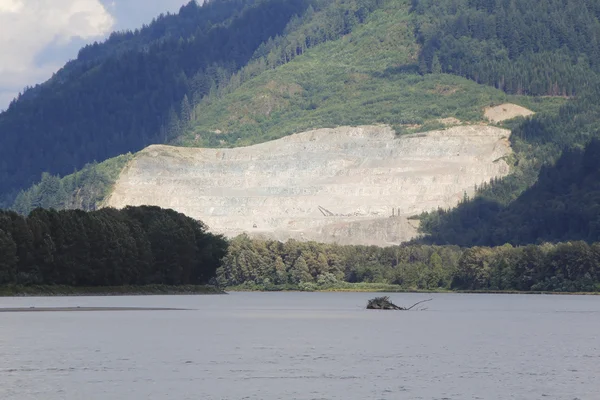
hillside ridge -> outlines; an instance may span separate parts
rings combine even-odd
[[[215,0],[218,9],[192,7],[166,23],[176,22],[183,14],[192,15],[191,32],[197,16],[203,33],[192,38],[169,36],[140,59],[127,52],[108,52],[106,72],[129,70],[118,78],[92,80],[86,83],[108,82],[117,87],[130,83],[132,108],[91,94],[104,92],[83,88],[66,78],[64,88],[79,88],[80,99],[64,91],[64,98],[85,105],[92,100],[116,108],[110,118],[101,118],[94,107],[83,107],[94,112],[93,118],[67,109],[77,123],[72,124],[74,135],[88,150],[114,144],[114,137],[143,146],[154,143],[226,149],[266,142],[299,132],[339,126],[364,126],[379,123],[388,125],[398,136],[439,130],[454,125],[476,126],[487,123],[513,131],[505,140],[515,153],[498,159],[510,163],[511,173],[504,178],[494,177],[462,201],[459,208],[477,198],[473,213],[467,206],[463,215],[431,213],[421,218],[421,226],[435,229],[462,243],[478,243],[477,238],[523,242],[490,219],[490,214],[520,198],[566,151],[581,149],[600,134],[600,54],[597,50],[600,33],[600,6],[595,0],[547,0],[532,8],[530,1],[464,0],[269,0],[252,3],[244,0]],[[45,173],[40,183],[18,195],[14,207],[24,214],[41,205],[65,208],[81,205],[94,208],[110,190],[126,158],[87,167],[64,179]],[[36,179],[28,167],[43,168],[55,175],[56,167],[40,158],[18,157],[18,153],[43,148],[39,139],[50,140],[54,148],[39,153],[52,161],[65,161],[73,154],[79,166],[90,155],[75,151],[53,133],[53,124],[27,114],[38,105],[6,120],[16,126],[41,126],[45,136],[20,134],[8,124],[3,126],[16,138],[31,141],[20,147],[9,141],[0,148],[9,149],[18,162],[3,159],[0,182],[18,185]],[[576,229],[563,223],[547,223],[553,237],[569,238]],[[539,220],[532,217],[527,241],[536,244]],[[156,72],[158,65],[167,65],[165,79],[144,73],[146,66]],[[151,101],[160,100],[164,119],[148,124],[157,114]],[[44,111],[44,117],[63,114],[62,102],[50,102],[55,112]],[[211,9],[220,16],[218,25],[199,15]],[[567,196],[558,211],[576,207],[575,196]],[[261,19],[278,23],[271,31],[262,31]],[[144,80],[148,77],[157,90],[146,96]],[[462,234],[446,224],[457,225],[454,221],[464,221]],[[481,226],[494,234],[472,234]],[[146,107],[141,114],[135,112],[137,105]],[[173,159],[173,149],[162,148]],[[259,28],[257,38],[247,35]],[[395,193],[402,202],[406,193]],[[521,203],[532,204],[532,195]],[[86,57],[100,49],[90,48]],[[173,197],[182,191],[174,186]],[[112,94],[108,84],[101,87]],[[586,197],[594,195],[581,188]],[[134,168],[139,158],[128,164]],[[508,214],[519,211],[508,207]],[[178,160],[184,170],[186,161]]]

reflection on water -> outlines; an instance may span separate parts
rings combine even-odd
[[[0,298],[0,307],[155,307],[190,308],[194,311],[118,311],[30,313],[0,313],[0,399],[18,400],[99,399],[423,399],[596,399],[600,390],[600,296],[478,295],[438,294],[426,310],[413,312],[364,310],[367,300],[374,295],[366,293],[234,293],[222,296],[153,296],[42,298]],[[397,305],[410,305],[426,296],[417,294],[389,294]]]

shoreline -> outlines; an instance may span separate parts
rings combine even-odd
[[[83,296],[133,296],[156,295],[220,295],[227,294],[225,291],[217,287],[209,285],[183,285],[179,286],[163,285],[115,286],[81,287],[61,285],[33,285],[29,286],[21,285],[6,285],[0,287],[0,297],[57,297],[66,296],[70,297]]]
[[[80,287],[61,285],[14,285],[0,286],[0,297],[67,297],[90,296],[137,296],[160,295],[225,295],[229,292],[259,292],[263,293],[276,292],[290,292],[323,293],[332,292],[355,293],[410,293],[433,294],[497,294],[560,295],[600,295],[600,292],[570,292],[536,291],[498,290],[448,290],[444,289],[434,290],[410,289],[397,287],[393,285],[367,284],[355,284],[357,286],[321,288],[316,287],[309,290],[291,286],[279,287],[248,287],[244,285],[229,287],[222,289],[215,286],[205,285],[184,285],[180,286],[162,285],[130,286],[84,287]]]
[[[313,290],[303,290],[299,288],[259,288],[255,289],[239,286],[233,287],[225,287],[226,292],[304,292],[309,293],[313,292],[324,293],[332,292],[355,293],[404,293],[427,294],[494,294],[515,295],[519,294],[536,295],[585,295],[600,296],[600,292],[568,292],[546,291],[529,291],[507,290],[448,290],[444,289],[436,290],[411,289],[388,287],[375,286],[371,288],[367,287],[345,288],[317,288]]]
[[[84,312],[107,311],[188,311],[192,309],[176,308],[148,307],[81,307],[20,307],[0,308],[0,313],[38,312]]]

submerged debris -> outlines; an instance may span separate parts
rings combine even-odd
[[[410,310],[419,304],[430,301],[433,299],[428,299],[420,301],[407,308],[402,307],[398,306],[391,302],[388,296],[383,296],[381,297],[377,297],[368,301],[367,308],[368,309],[394,310],[401,310],[406,311]]]

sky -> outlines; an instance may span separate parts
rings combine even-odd
[[[150,21],[161,13],[175,12],[190,0],[0,0],[0,110],[4,110],[13,98],[27,86],[33,86],[48,79],[69,60],[76,58],[79,49],[86,44],[105,39],[111,31],[138,28]]]

